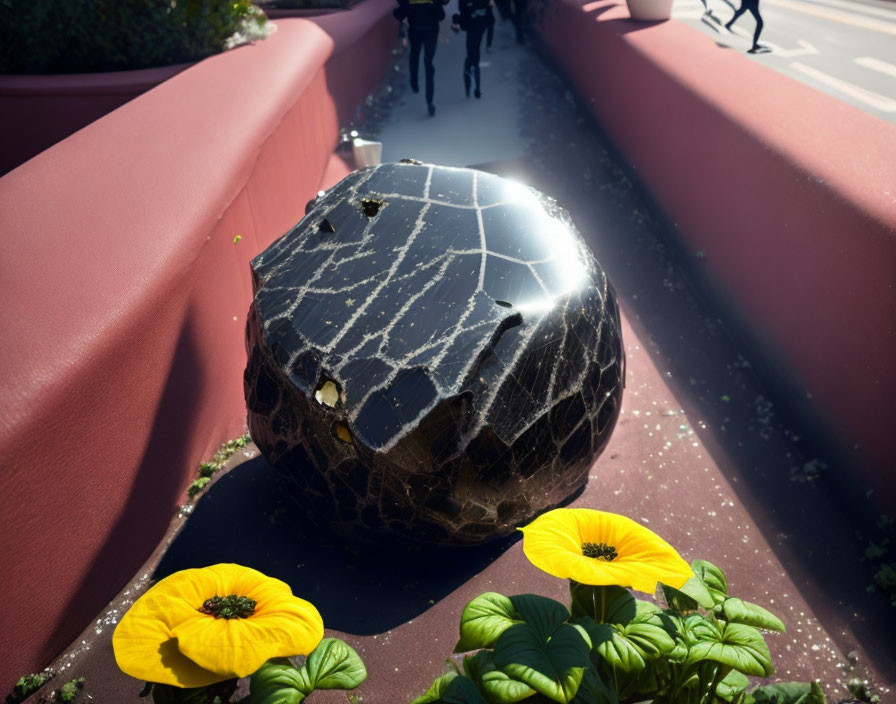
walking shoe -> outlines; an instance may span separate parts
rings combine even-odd
[[[428,103],[428,111],[430,116],[434,116],[436,111],[436,107],[434,104],[430,103],[429,105]]]
[[[474,94],[477,99],[481,98],[481,92],[479,88],[477,87],[474,92]]]
[[[413,93],[419,93],[419,86],[417,82],[411,81],[410,86]]]
[[[762,53],[771,53],[772,50],[768,47],[764,45],[759,45],[757,44],[747,51],[747,53],[757,54]]]

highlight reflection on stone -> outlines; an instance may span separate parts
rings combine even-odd
[[[475,170],[403,163],[358,170],[308,205],[306,218],[252,262],[256,292],[247,323],[248,364],[244,381],[251,435],[303,511],[316,515],[344,533],[392,532],[430,543],[473,543],[506,534],[544,510],[563,503],[586,484],[591,463],[605,446],[618,416],[625,375],[617,305],[609,282],[562,208],[533,189]]]

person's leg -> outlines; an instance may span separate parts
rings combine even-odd
[[[422,38],[419,33],[411,29],[409,32],[409,39],[410,47],[409,56],[410,78],[410,85],[413,92],[419,92],[419,84],[418,80],[419,70],[419,62],[422,45]]]
[[[433,61],[437,46],[438,36],[438,30],[427,33],[424,39],[424,44],[423,48],[424,54],[424,64],[426,75],[426,96],[427,104],[430,115],[435,114],[435,107],[433,102],[434,94],[434,75],[435,71]]]
[[[737,9],[733,17],[729,22],[725,24],[726,29],[730,30],[735,21],[745,12],[747,8],[746,3],[742,2],[741,6]]]
[[[493,14],[489,14],[487,19],[486,42],[486,49],[490,52],[494,37],[495,19]]]
[[[512,19],[513,15],[510,5],[510,0],[496,0],[496,4],[502,21]]]
[[[759,5],[758,0],[754,3],[751,3],[749,10],[756,21],[756,25],[753,38],[753,45],[751,50],[754,51],[760,48],[758,40],[764,26],[763,20],[759,11]]]
[[[464,67],[464,84],[466,97],[469,97],[470,93],[473,70],[473,54],[474,50],[473,45],[473,31],[469,26],[465,32],[466,52]]]
[[[526,0],[513,0],[514,12],[514,25],[516,33],[516,37],[517,43],[524,44],[524,33],[526,18]]]
[[[480,70],[481,46],[483,35],[486,28],[482,23],[477,23],[468,30],[468,54],[470,60],[475,88],[474,94],[476,98],[481,98]]]

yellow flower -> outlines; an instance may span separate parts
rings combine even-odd
[[[588,509],[564,509],[560,508],[543,514],[521,530],[524,534],[523,549],[526,556],[535,566],[556,577],[572,579],[580,583],[599,586],[614,585],[633,588],[646,593],[654,593],[658,581],[678,589],[694,574],[689,566],[672,547],[656,534],[627,517],[616,514]]]
[[[323,622],[317,610],[311,603],[293,596],[290,587],[253,569],[233,564],[219,564],[210,567],[180,571],[158,582],[134,603],[118,625],[113,636],[113,649],[118,666],[128,675],[146,681],[189,688],[199,687],[254,673],[269,658],[309,654],[323,638]]]

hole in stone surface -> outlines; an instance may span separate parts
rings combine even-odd
[[[495,303],[500,306],[504,307],[509,308],[513,307],[511,303],[506,301],[502,300],[495,299]]]
[[[321,220],[319,226],[319,230],[322,232],[334,233],[335,229],[328,219],[325,218]]]
[[[335,433],[338,439],[346,443],[351,443],[352,439],[351,434],[349,430],[345,425],[341,423],[337,423],[335,427]]]
[[[320,404],[335,408],[339,400],[339,388],[334,382],[328,380],[321,385],[315,392],[315,398]]]
[[[384,201],[368,197],[366,198],[362,198],[360,202],[363,214],[369,218],[376,216],[384,204]]]

